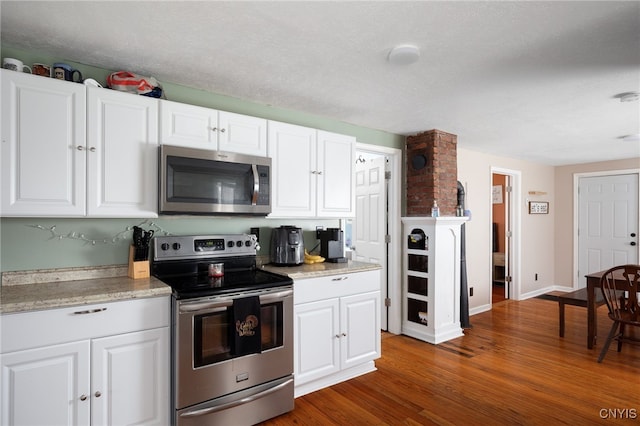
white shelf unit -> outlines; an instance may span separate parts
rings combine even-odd
[[[437,344],[463,335],[460,323],[460,265],[461,225],[468,219],[464,217],[406,217],[402,219],[404,240],[403,253],[403,272],[402,295],[403,302],[402,317],[402,333],[433,344]],[[420,236],[412,240],[412,235]]]

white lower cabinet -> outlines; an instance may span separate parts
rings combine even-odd
[[[294,355],[295,393],[297,397],[375,370],[374,360],[380,357],[380,270],[373,270],[348,274],[299,280],[294,281]]]
[[[1,376],[1,425],[165,425],[169,423],[170,400],[169,383],[169,299],[164,297],[77,307],[2,316],[3,349],[29,348],[0,354]],[[32,335],[37,326],[40,334],[56,335],[59,325],[66,328],[57,339],[66,340],[75,334],[83,340],[30,348],[39,337]],[[20,339],[20,333],[29,333],[31,337]],[[42,339],[47,342],[55,341],[56,337]],[[14,330],[24,324],[21,330]]]

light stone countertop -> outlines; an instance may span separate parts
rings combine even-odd
[[[116,265],[112,266],[7,272],[2,274],[2,285],[0,289],[0,313],[4,314],[90,304],[167,295],[171,295],[171,288],[154,277],[135,279],[127,278],[127,266]]]
[[[381,269],[380,264],[367,263],[355,261],[349,261],[345,263],[333,263],[327,262],[312,264],[304,264],[297,266],[277,266],[269,264],[261,265],[264,270],[287,276],[293,279],[304,279],[344,274],[368,271]]]

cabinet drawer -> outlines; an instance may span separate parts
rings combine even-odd
[[[294,304],[305,303],[320,300],[351,295],[380,290],[380,270],[373,270],[369,271],[352,273],[298,280],[294,280]]]
[[[170,300],[168,296],[77,306],[73,307],[23,313],[7,314],[0,316],[0,327],[2,332],[1,345],[2,353],[67,342],[100,337],[167,326],[170,324]]]

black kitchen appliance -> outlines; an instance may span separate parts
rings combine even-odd
[[[293,356],[293,283],[290,278],[259,269],[256,265],[257,238],[253,235],[235,234],[230,235],[182,236],[159,236],[152,240],[152,274],[172,288],[172,345],[171,349],[172,375],[172,425],[179,426],[252,425],[292,410],[294,406]]]
[[[347,262],[347,258],[345,256],[345,251],[343,231],[338,228],[328,228],[325,230],[318,230],[317,233],[320,240],[320,256],[324,257],[326,262],[339,263],[343,263]]]
[[[270,253],[270,260],[272,264],[283,266],[293,266],[302,264],[304,261],[304,254],[305,250],[302,229],[294,226],[282,226],[272,229]]]

